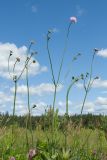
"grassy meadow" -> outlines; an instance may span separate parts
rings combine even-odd
[[[53,30],[48,30],[46,37],[46,45],[48,61],[49,64],[53,90],[53,100],[51,104],[51,107],[46,110],[44,114],[39,117],[37,122],[37,117],[32,115],[32,110],[36,108],[36,104],[31,107],[30,100],[31,96],[30,94],[29,73],[30,67],[36,63],[35,57],[37,56],[37,52],[32,52],[32,47],[35,43],[35,41],[31,41],[27,50],[23,67],[21,71],[17,76],[16,72],[17,64],[20,63],[21,59],[20,57],[16,57],[12,68],[10,67],[11,59],[14,54],[12,50],[9,51],[8,62],[8,69],[9,75],[14,87],[13,98],[13,106],[11,115],[6,114],[0,115],[0,160],[107,160],[107,118],[100,115],[97,117],[90,115],[83,115],[84,109],[87,99],[87,97],[95,81],[100,78],[97,76],[93,76],[94,59],[99,51],[99,49],[95,48],[93,49],[93,53],[91,54],[90,67],[86,73],[80,73],[80,75],[74,76],[71,77],[67,85],[66,83],[65,109],[65,113],[61,116],[56,108],[56,104],[57,92],[58,88],[61,84],[61,77],[63,65],[65,59],[71,26],[77,23],[77,17],[70,17],[70,21],[66,32],[65,41],[63,48],[62,56],[57,71],[57,77],[54,73],[54,65],[51,52],[50,46],[50,42],[53,37]],[[81,109],[79,114],[79,118],[69,114],[69,96],[73,86],[77,85],[77,82],[81,82],[84,91],[83,100],[81,105]],[[27,97],[26,99],[27,107],[27,113],[22,116],[16,116],[16,111],[17,95],[19,82],[23,75],[25,76],[26,93]],[[81,55],[81,53],[78,53],[71,58],[71,63],[75,62]],[[66,79],[68,76],[69,72],[67,72]],[[67,71],[71,72],[71,68]]]

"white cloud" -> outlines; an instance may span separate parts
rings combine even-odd
[[[21,61],[19,63],[18,62],[16,66],[15,73],[16,75],[20,75],[20,73],[22,70],[24,66],[24,62],[26,57],[27,47],[25,46],[23,46],[19,48],[14,44],[12,43],[0,43],[0,77],[9,78],[8,67],[8,59],[10,52],[11,49],[13,52],[13,54],[10,59],[10,73],[13,74],[12,70],[13,68],[14,62],[15,64],[16,57],[20,57]],[[42,72],[43,72],[47,71],[47,67],[45,66],[42,67],[37,60],[36,63],[31,65],[30,69],[29,70],[30,75],[36,75]],[[31,61],[33,60],[32,58]]]
[[[103,49],[99,51],[98,51],[97,55],[102,57],[107,58],[107,49]]]
[[[96,80],[95,80],[93,84],[93,87],[96,88],[107,88],[107,80],[103,80],[100,79]]]
[[[101,78],[100,78],[96,80],[95,80],[92,86],[92,88],[107,88],[107,80],[101,80]],[[82,87],[83,89],[83,84],[81,83],[77,83],[76,86],[81,89]]]
[[[31,96],[32,95],[39,95],[40,96],[45,95],[49,93],[53,93],[54,91],[54,85],[50,83],[41,83],[40,85],[34,86],[30,86],[29,88]],[[26,85],[20,85],[19,87],[18,85],[17,93],[22,94],[27,94],[27,89]],[[57,89],[57,92],[61,90],[63,86],[61,85],[59,85]],[[14,92],[14,88],[13,86],[10,90],[13,92]]]
[[[96,101],[95,102],[96,105],[107,105],[107,98],[103,97],[97,97]]]
[[[10,95],[5,94],[5,93],[0,91],[0,104],[6,104],[4,103],[11,102],[13,99],[14,98]]]

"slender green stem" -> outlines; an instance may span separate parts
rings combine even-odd
[[[47,48],[49,60],[50,65],[51,69],[52,79],[54,86],[56,84],[55,81],[54,73],[53,68],[52,61],[49,48],[49,40],[47,38]],[[47,36],[48,38],[48,35]]]
[[[14,74],[16,63],[17,63],[17,59],[14,64],[13,71]]]
[[[92,81],[93,65],[93,64],[95,56],[95,52],[94,51],[92,58],[91,65],[90,74],[89,81],[86,87],[85,80],[84,83],[85,95],[83,101],[81,111],[81,118],[80,123],[82,126],[82,117],[83,111],[87,97],[88,94],[91,88],[94,81]]]
[[[15,86],[14,97],[13,112],[13,119],[12,132],[12,142],[13,144],[13,140],[14,128],[14,121],[15,113],[16,105],[16,101],[17,89],[17,81],[18,80],[14,81]]]
[[[32,125],[31,114],[30,103],[30,99],[29,86],[29,82],[28,73],[29,75],[28,71],[28,67],[26,67],[26,78],[27,92],[27,98],[28,112],[29,112],[28,115],[29,118],[26,119],[29,119],[29,124],[30,122],[29,126],[30,124],[30,129],[32,141],[32,147],[33,145],[33,138]],[[28,123],[28,121],[26,122]],[[26,125],[28,126],[28,124]]]
[[[63,52],[61,61],[58,74],[57,83],[58,85],[59,82],[61,73],[64,60],[65,55],[67,48],[68,40],[70,31],[71,23],[70,23],[68,27],[67,32],[65,43],[64,49]]]
[[[67,90],[66,99],[66,115],[67,117],[69,112],[68,111],[68,105],[69,107],[68,100],[70,91],[75,82],[76,81],[72,82],[69,86]]]

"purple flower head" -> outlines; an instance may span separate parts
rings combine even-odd
[[[28,154],[28,158],[30,158],[27,160],[32,160],[36,155],[37,157],[38,152],[37,149],[30,149]]]
[[[70,22],[75,24],[76,22],[77,24],[77,18],[73,16],[74,17],[70,17]]]
[[[10,159],[8,160],[16,160],[15,157],[10,157]]]

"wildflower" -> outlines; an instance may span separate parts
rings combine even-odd
[[[94,149],[92,152],[92,154],[94,157],[97,153],[98,152]]]
[[[75,24],[76,22],[77,24],[77,18],[75,17],[70,17],[70,22]]]
[[[20,62],[20,58],[18,57],[16,58],[17,62]]]
[[[10,159],[8,160],[16,160],[15,157],[10,157]]]
[[[34,157],[38,155],[38,153],[37,149],[30,149],[28,154],[28,158],[30,158],[27,160],[32,160]]]

